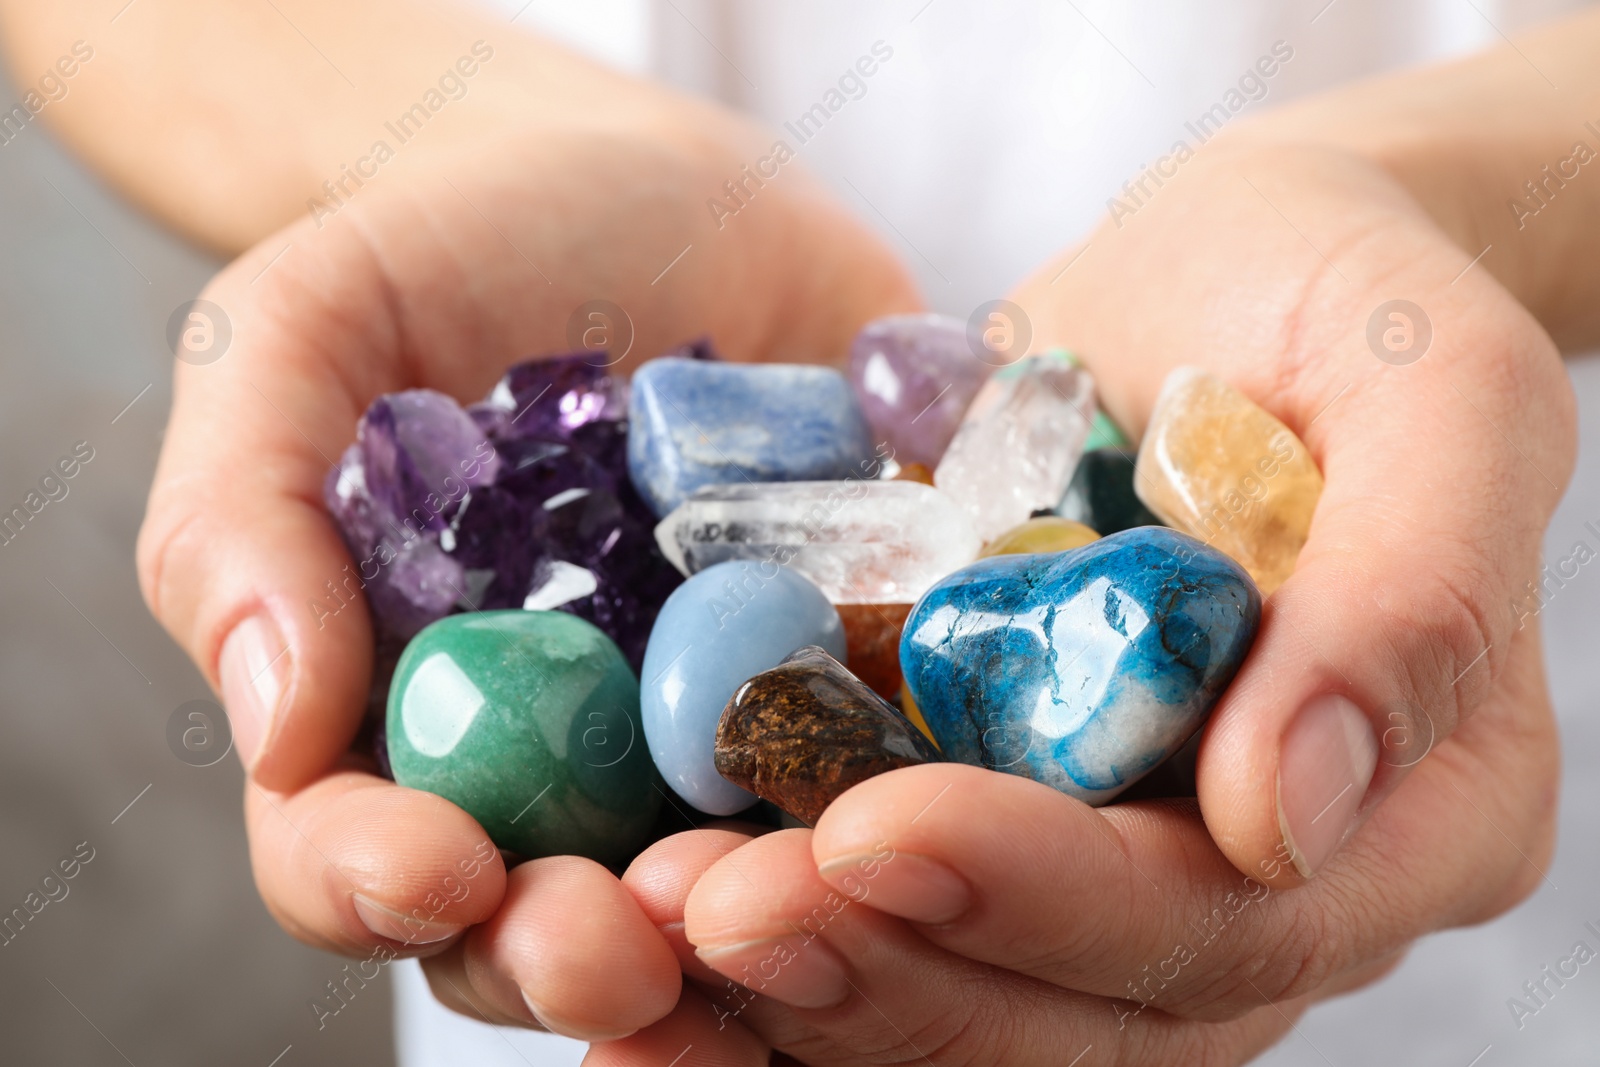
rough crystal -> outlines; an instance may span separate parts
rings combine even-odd
[[[618,424],[626,419],[627,382],[611,373],[604,352],[580,353],[520,363],[509,369],[483,401],[471,406],[470,413],[485,431],[502,440],[521,438],[561,440],[570,438],[579,428],[603,422]]]
[[[580,353],[512,366],[486,399],[465,412],[449,397],[423,389],[380,397],[364,416],[339,471],[330,477],[325,497],[357,562],[375,619],[380,649],[397,647],[429,623],[453,612],[510,608],[558,608],[594,622],[619,644],[635,669],[640,664],[655,614],[680,578],[661,556],[652,536],[654,518],[626,477],[626,384],[607,369],[603,353]],[[373,689],[380,700],[388,685],[388,671],[377,671]]]
[[[771,560],[808,577],[836,604],[912,603],[931,583],[975,558],[981,545],[969,518],[941,490],[909,481],[838,481],[708,486],[698,491],[657,526],[656,535],[664,555],[688,575],[727,560]]]
[[[356,441],[346,449],[339,466],[329,474],[324,495],[327,506],[341,528],[379,624],[404,640],[427,624],[449,612],[465,594],[464,566],[441,549],[438,539],[469,493],[494,481],[500,462],[486,436],[449,396],[429,390],[412,390],[383,396],[374,401],[358,425]]]
[[[1091,421],[1089,433],[1083,447],[1085,452],[1104,447],[1115,447],[1128,448],[1130,443],[1118,425],[1103,410],[1096,410]],[[1064,360],[1076,366],[1083,366],[1082,361],[1069,349],[1057,346],[1045,349],[1043,355]]]
[[[935,485],[950,495],[969,516],[980,536],[987,541],[1029,518],[1035,511],[1048,510],[1058,504],[1081,454],[1095,408],[1094,384],[1087,373],[1064,358],[1036,355],[996,372],[982,387],[934,474]]]

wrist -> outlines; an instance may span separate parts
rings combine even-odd
[[[1298,102],[1238,126],[1237,140],[1259,146],[1305,146],[1343,152],[1380,168],[1394,179],[1450,239],[1519,298],[1564,349],[1600,343],[1600,316],[1591,299],[1600,275],[1600,82],[1589,61],[1578,62],[1600,36],[1600,17],[1593,12],[1524,37],[1515,48],[1505,47],[1450,65],[1405,72]],[[1547,71],[1567,92],[1556,93],[1538,71]]]

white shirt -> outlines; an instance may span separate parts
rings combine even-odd
[[[965,318],[980,303],[1006,294],[1015,284],[1105,219],[1124,183],[1184,142],[1196,150],[1217,126],[1297,96],[1404,65],[1437,60],[1497,44],[1502,34],[1582,6],[1574,0],[880,0],[521,0],[486,0],[521,24],[623,69],[715,97],[764,121],[866,221],[880,231],[916,273],[930,307]],[[471,1063],[483,1067],[552,1067],[581,1061],[584,1045],[547,1035],[493,1028],[455,1015],[434,1003],[415,964],[396,964],[397,1042],[402,1067]]]

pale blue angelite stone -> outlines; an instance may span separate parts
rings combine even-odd
[[[694,807],[711,815],[730,815],[749,807],[758,798],[723,778],[714,766],[714,742],[719,719],[736,690],[753,676],[774,667],[799,648],[816,644],[843,662],[847,644],[839,614],[813,583],[773,561],[728,561],[695,574],[669,596],[653,626],[643,663],[641,705],[643,725],[651,754],[666,783]]]
[[[817,366],[774,364],[738,364],[663,357],[647,362],[633,377],[629,409],[628,462],[633,484],[659,517],[664,517],[700,486],[736,482],[829,481],[862,475],[871,466],[873,453],[869,428],[849,383],[837,370]]]
[[[1092,804],[1105,803],[1179,749],[1200,728],[1248,653],[1260,619],[1261,596],[1247,573],[1230,558],[1186,535],[1162,527],[1139,527],[1064,553],[1001,556],[980,560],[936,583],[916,604],[904,629],[900,653],[904,677],[945,757],[1030,777]]]

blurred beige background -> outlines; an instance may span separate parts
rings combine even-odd
[[[0,151],[0,512],[9,511],[77,441],[88,441],[95,456],[0,554],[0,915],[18,907],[81,841],[95,850],[59,900],[49,904],[0,949],[0,1063],[74,1065],[304,1065],[393,1062],[389,978],[373,983],[321,1031],[307,1002],[338,974],[342,962],[295,944],[266,915],[251,886],[240,812],[241,773],[233,756],[206,769],[187,766],[169,751],[165,730],[174,708],[209,695],[199,677],[145,613],[135,584],[131,552],[170,397],[166,318],[197,291],[218,263],[165,235],[99,186],[35,125]],[[1587,567],[1543,612],[1555,695],[1568,744],[1561,847],[1545,886],[1531,902],[1488,927],[1442,935],[1418,947],[1397,975],[1375,988],[1317,1010],[1264,1062],[1274,1066],[1403,1063],[1420,1067],[1594,1064],[1600,1014],[1600,965],[1586,967],[1518,1030],[1505,1002],[1581,939],[1600,949],[1584,922],[1600,923],[1600,722],[1593,713],[1600,700],[1600,568]],[[1574,363],[1584,415],[1583,459],[1547,542],[1552,557],[1566,556],[1579,539],[1600,550],[1600,362]]]

